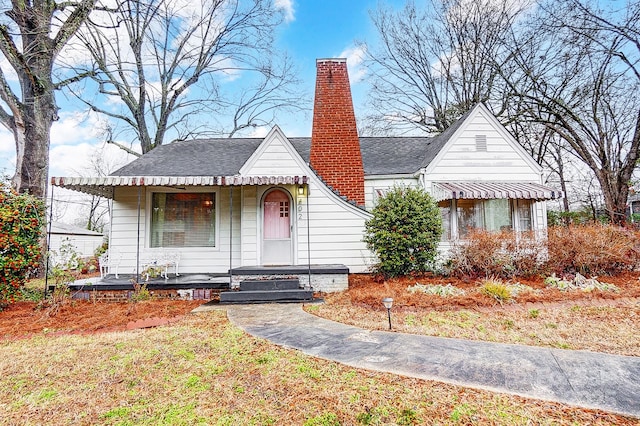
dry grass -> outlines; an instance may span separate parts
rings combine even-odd
[[[269,424],[344,425],[363,424],[557,424],[625,425],[638,424],[635,420],[591,410],[585,410],[433,382],[357,370],[331,362],[316,359],[250,337],[229,324],[221,311],[190,315],[177,324],[144,331],[107,333],[84,336],[43,337],[0,343],[0,424],[58,425],[63,424],[213,424],[220,425]]]
[[[589,293],[578,290],[564,292],[544,286],[540,279],[529,281],[521,294],[501,303],[482,286],[483,280],[467,282],[453,279],[434,278],[391,280],[381,283],[374,283],[365,276],[352,276],[349,290],[325,296],[325,304],[307,307],[311,313],[330,319],[368,329],[384,330],[388,327],[386,313],[380,301],[384,297],[394,297],[394,307],[392,311],[393,327],[395,331],[417,334],[570,349],[579,349],[640,357],[640,316],[639,279],[634,275],[606,278],[620,288],[620,293],[594,291]],[[437,295],[412,292],[406,289],[417,282],[431,284],[448,285],[465,291],[465,295],[444,297]]]
[[[392,310],[393,330],[400,332],[426,335],[559,348],[564,349],[587,350],[632,356],[640,356],[640,336],[637,331],[640,327],[640,301],[634,306],[616,307],[610,306],[592,307],[579,305],[556,307],[543,307],[512,309],[508,306],[487,310],[452,310],[446,311],[424,310],[412,308],[397,308]],[[307,308],[311,313],[337,321],[368,329],[386,330],[388,326],[385,311],[362,306],[355,306],[340,300],[340,296],[328,297],[326,305],[318,305]]]

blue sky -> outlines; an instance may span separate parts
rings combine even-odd
[[[277,42],[279,47],[290,55],[300,72],[299,77],[308,99],[306,114],[286,115],[277,122],[288,136],[310,136],[312,102],[315,83],[315,62],[317,58],[347,57],[350,70],[356,115],[365,108],[366,87],[362,80],[363,69],[359,66],[359,54],[355,49],[356,41],[375,42],[376,35],[368,13],[377,7],[379,0],[273,0],[275,4],[283,10],[287,19],[280,29]],[[97,155],[95,150],[102,149],[99,154],[108,158],[110,162],[124,164],[132,159],[113,146],[103,146],[102,135],[97,132],[96,118],[89,117],[79,105],[58,95],[58,103],[61,107],[60,120],[53,124],[51,138],[50,163],[50,175],[55,176],[89,175],[87,165],[90,157]],[[15,146],[12,135],[2,127],[0,133],[0,172],[12,174],[15,166]],[[387,0],[386,3],[400,8],[404,0]],[[266,134],[269,129],[258,129],[256,135]],[[0,66],[6,71],[6,63],[0,61]]]
[[[356,42],[366,41],[371,44],[376,38],[375,29],[371,21],[369,12],[377,7],[378,0],[331,0],[319,1],[305,0],[287,1],[279,2],[284,5],[291,5],[293,19],[285,24],[280,34],[279,45],[291,54],[300,70],[300,77],[303,82],[303,89],[312,100],[315,84],[315,62],[317,58],[347,57],[356,112],[363,109],[366,95],[366,88],[362,80],[364,70],[359,65],[359,53],[356,49]],[[309,111],[308,119],[288,122],[284,121],[279,124],[288,135],[295,136],[309,136],[311,131],[311,116]],[[385,2],[399,7],[405,2],[397,0]]]

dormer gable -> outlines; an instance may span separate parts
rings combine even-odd
[[[276,124],[263,140],[258,147],[239,170],[240,176],[295,176],[305,174],[307,169],[306,164],[284,134]]]
[[[423,170],[424,174],[435,180],[447,179],[452,180],[495,180],[498,173],[502,179],[538,182],[541,178],[542,168],[524,149],[490,111],[484,104],[479,103],[467,114],[463,117],[462,121],[453,124],[454,130],[448,137],[436,156],[426,166]]]

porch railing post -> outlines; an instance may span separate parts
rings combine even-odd
[[[140,282],[139,281],[140,249],[140,232],[141,234],[140,225],[141,203],[141,186],[138,186],[137,210],[137,231],[136,254],[136,283]]]
[[[229,244],[229,284],[231,289],[232,287],[233,265],[232,260],[233,262],[233,186],[230,186],[229,189],[230,200],[229,215],[230,215],[229,220],[230,229],[229,230],[229,239],[230,237]]]
[[[307,244],[308,266],[308,284],[309,288],[312,288],[311,281],[311,264],[310,233],[310,226],[309,203],[309,199],[310,193],[309,188],[309,184],[307,183],[306,205],[307,225]]]
[[[49,209],[49,220],[47,226],[48,230],[46,240],[45,267],[45,276],[44,297],[47,298],[48,286],[48,281],[50,258],[50,244],[51,238],[52,218],[53,212],[54,190],[54,186],[52,183],[51,188],[51,197]]]

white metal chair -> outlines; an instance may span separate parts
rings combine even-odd
[[[167,280],[169,268],[173,267],[175,275],[179,277],[179,269],[180,253],[176,251],[172,251],[160,248],[156,249],[155,248],[144,251],[141,261],[142,270],[144,271],[145,278],[148,282],[150,275],[150,268],[158,268],[160,271],[160,276]]]
[[[164,274],[165,279],[168,279],[168,271],[170,267],[174,267],[174,272],[176,276],[179,276],[179,272],[180,252],[176,251],[163,250],[161,256],[160,264],[163,268]]]
[[[112,269],[117,280],[119,277],[118,272],[118,268],[120,264],[122,257],[121,253],[120,253],[115,250],[109,249],[99,256],[100,274],[101,278],[105,278]]]

